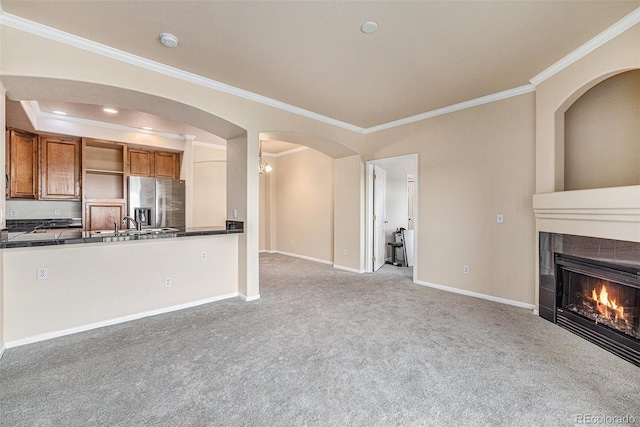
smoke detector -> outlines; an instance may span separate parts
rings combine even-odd
[[[373,21],[369,21],[362,24],[361,29],[360,27],[362,33],[367,34],[371,34],[377,31],[378,27],[377,23]]]
[[[177,37],[172,34],[168,33],[163,33],[161,34],[160,35],[160,41],[164,46],[168,47],[173,48],[177,47],[179,41]]]

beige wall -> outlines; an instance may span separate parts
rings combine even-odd
[[[278,158],[276,184],[277,191],[276,204],[277,215],[276,226],[276,246],[278,251],[312,258],[332,262],[334,245],[334,160],[318,151],[309,149]]]
[[[34,340],[64,331],[150,311],[159,310],[212,298],[237,295],[238,291],[238,235],[219,235],[215,236],[90,244],[4,250],[5,306],[4,338],[7,343]],[[36,281],[37,267],[48,267],[48,281]],[[166,288],[164,284],[164,277],[171,277],[173,286]],[[201,260],[201,251],[207,251],[207,260]],[[133,265],[130,260],[140,261]]]
[[[418,189],[419,209],[417,242],[420,250],[416,262],[419,281],[445,286],[528,304],[534,303],[534,268],[531,262],[535,245],[533,213],[531,207],[531,197],[534,191],[535,109],[535,95],[531,93],[456,112],[367,136],[367,160],[371,160],[418,153]],[[504,214],[504,224],[496,224],[496,214]],[[470,266],[470,275],[463,275],[463,265]]]
[[[565,157],[564,174],[565,190],[575,190],[623,186],[640,184],[640,71],[636,70],[615,75],[593,87],[578,99],[565,113]]]
[[[192,225],[196,227],[207,226],[224,226],[227,218],[226,199],[226,150],[208,147],[203,144],[193,145],[193,199],[192,203],[193,209],[193,220]]]
[[[271,252],[276,250],[276,219],[277,215],[276,208],[276,200],[277,190],[276,186],[278,166],[277,165],[277,157],[271,156],[263,156],[272,168],[271,172],[259,175],[260,185],[260,234],[259,247],[260,251],[267,251]]]
[[[4,332],[4,254],[5,251],[0,249],[0,358],[2,355],[5,343]],[[5,220],[6,206],[4,197],[0,197],[0,229],[4,228],[6,224]],[[1,101],[0,104],[0,121],[1,129],[5,129],[5,125],[6,107],[5,102]],[[6,174],[5,165],[5,153],[4,144],[0,144],[0,155],[1,163]],[[4,86],[0,82],[0,96],[3,101],[5,98],[5,91]],[[3,140],[5,136],[0,136]]]
[[[361,272],[365,270],[364,257],[365,222],[364,201],[365,188],[364,183],[364,163],[360,154],[335,160],[334,165],[335,180],[334,191],[334,265],[340,268],[345,268]]]

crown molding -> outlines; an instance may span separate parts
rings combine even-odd
[[[531,85],[526,85],[474,99],[449,106],[394,121],[365,129],[365,134],[369,134],[416,122],[446,114],[501,100],[535,91],[535,86]]]
[[[0,24],[72,46],[126,63],[143,68],[198,85],[209,88],[305,117],[321,122],[360,133],[364,133],[364,128],[347,123],[279,101],[185,71],[144,58],[77,36],[10,14],[3,12],[0,16]]]
[[[324,123],[366,135],[446,114],[532,92],[536,90],[536,86],[640,22],[640,8],[636,9],[628,15],[530,80],[530,84],[481,97],[449,106],[368,128],[363,128],[251,92],[150,60],[80,37],[4,12],[0,6],[0,24],[85,50],[126,63],[160,73],[175,78],[265,105]]]
[[[624,32],[634,26],[640,23],[640,8],[638,8],[575,50],[552,65],[531,79],[530,83],[537,86],[549,78],[558,73]]]

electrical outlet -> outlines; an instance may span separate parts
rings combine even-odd
[[[471,274],[470,273],[470,269],[469,266],[466,266],[466,264],[463,268],[463,273],[467,275]]]
[[[235,220],[238,216],[238,212],[237,209],[233,209],[233,217]]]
[[[202,251],[201,254],[201,260],[207,260],[207,257],[208,255],[206,251]]]
[[[54,215],[56,216],[60,216],[61,215],[61,211],[59,209],[55,209],[54,211]]]
[[[47,280],[48,278],[48,271],[47,267],[40,267],[38,268],[37,269],[37,280]]]
[[[165,277],[164,280],[164,286],[167,287],[171,287],[172,285],[172,281],[171,277]]]
[[[347,251],[348,250],[344,249],[342,251],[343,256],[346,256],[347,255]]]
[[[13,209],[11,209],[10,212],[10,216],[12,217],[16,217],[17,215],[17,210]]]
[[[497,217],[497,223],[500,224],[504,223],[504,215],[502,214],[498,214]]]

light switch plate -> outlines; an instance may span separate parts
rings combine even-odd
[[[497,217],[497,223],[500,224],[504,223],[504,215],[502,214],[498,214]]]

